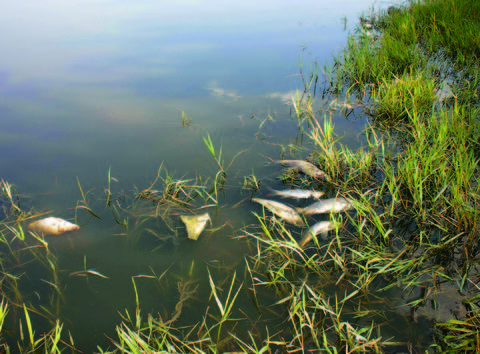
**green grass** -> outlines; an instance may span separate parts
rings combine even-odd
[[[435,99],[435,81],[431,78],[425,75],[412,76],[408,73],[388,81],[385,79],[378,87],[378,89],[372,91],[372,98],[378,102],[374,110],[374,115],[376,119],[398,122],[408,118],[408,115],[413,113],[420,114],[427,114],[431,113],[434,107]]]
[[[181,123],[182,127],[185,127],[191,124],[192,123],[192,119],[184,112],[186,111],[181,110]]]
[[[424,2],[414,2],[408,10],[390,17],[384,16],[378,23],[380,28],[384,30],[392,37],[399,38],[402,42],[415,44],[421,42],[423,48],[427,54],[433,54],[441,51],[454,60],[458,69],[462,69],[478,59],[480,54],[480,41],[477,34],[480,29],[478,18],[480,14],[480,4],[473,0],[438,0],[434,1],[429,0]]]
[[[374,153],[376,158],[363,162],[366,170],[378,171],[369,180],[370,186],[350,183],[340,188],[360,195],[357,215],[349,221],[355,226],[355,243],[348,246],[353,257],[348,262],[356,266],[365,278],[375,268],[374,276],[400,280],[406,288],[419,287],[436,288],[437,280],[464,283],[466,279],[473,277],[478,266],[480,194],[478,179],[480,175],[478,150],[480,110],[473,103],[478,104],[478,36],[472,34],[478,30],[478,1],[417,1],[409,8],[391,14],[371,15],[366,21],[378,29],[379,37],[357,35],[350,38],[348,47],[337,63],[335,85],[349,84],[348,93],[367,94],[372,102],[369,108],[373,123],[367,130],[367,135],[376,135],[375,127],[381,126],[380,134],[388,132],[377,147],[369,143],[363,154]],[[436,350],[455,351],[474,351],[478,346],[478,314],[469,310],[465,318],[438,324]],[[360,158],[349,159],[339,153],[342,148],[329,142],[328,136],[318,129],[314,136],[317,146],[320,167],[345,177],[346,171]],[[448,80],[455,96],[440,103],[434,92],[440,89],[443,80]],[[447,65],[442,68],[436,64],[443,59]],[[363,196],[367,187],[371,198]],[[478,288],[469,288],[474,294],[478,294]],[[332,161],[337,161],[335,169],[331,167]],[[394,149],[389,148],[393,139]]]

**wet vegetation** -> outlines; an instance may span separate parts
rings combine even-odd
[[[302,222],[288,223],[288,215],[304,209],[291,207],[281,218],[267,208],[260,209],[250,199],[264,189],[264,182],[251,170],[236,189],[250,194],[247,200],[258,221],[228,235],[248,245],[249,251],[242,264],[225,270],[208,268],[205,279],[195,279],[193,262],[183,276],[175,275],[176,296],[173,310],[161,314],[143,313],[137,283],[141,277],[160,284],[170,276],[168,269],[164,274],[142,275],[131,279],[136,302],[133,309],[123,311],[109,348],[98,348],[98,353],[221,352],[289,353],[294,352],[357,353],[410,352],[480,352],[480,290],[478,273],[480,258],[480,190],[479,179],[480,139],[478,98],[480,42],[480,4],[473,0],[422,1],[362,16],[344,51],[322,77],[315,70],[302,76],[305,87],[292,98],[292,117],[298,121],[299,133],[308,137],[306,160],[323,173],[308,173],[300,162],[283,164],[283,174],[277,177],[287,188],[326,192],[322,199],[346,200],[354,206],[317,215],[302,215]],[[76,352],[74,336],[64,331],[59,315],[63,289],[55,255],[43,235],[27,231],[26,224],[41,215],[23,205],[24,197],[10,184],[2,179],[0,203],[1,279],[0,325],[4,352]],[[226,167],[221,150],[208,134],[203,140],[207,151],[215,161],[219,172],[210,177],[178,178],[161,166],[156,179],[146,189],[116,190],[109,170],[102,200],[105,210],[99,210],[97,197],[78,184],[82,197],[75,207],[75,222],[112,217],[124,237],[135,239],[146,233],[156,236],[159,244],[180,239],[174,223],[180,214],[198,215],[221,208],[221,196],[237,154]],[[354,151],[335,133],[334,118],[339,110],[346,116],[368,114],[369,122],[363,133],[364,145]],[[199,281],[208,284],[209,301],[197,323],[182,323],[182,314],[199,295]],[[107,277],[88,266],[85,258],[84,269],[71,275],[89,278]],[[319,234],[307,230],[320,221],[332,222]],[[160,221],[171,231],[169,235],[158,234],[154,226]],[[24,282],[39,289],[37,295],[23,292]],[[270,200],[307,205],[275,195]],[[190,124],[190,118],[182,111],[182,126]],[[48,305],[38,294],[48,292]],[[213,230],[221,230],[212,216]],[[288,156],[280,156],[280,160],[295,161]],[[37,327],[52,329],[40,333]]]

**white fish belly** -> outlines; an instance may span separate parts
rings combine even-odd
[[[28,227],[31,231],[45,235],[59,235],[63,234],[67,232],[78,230],[80,227],[77,225],[57,217],[49,217],[31,223]]]

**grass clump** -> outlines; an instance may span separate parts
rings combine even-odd
[[[352,88],[359,88],[363,89],[372,84],[378,86],[385,80],[390,81],[397,77],[401,77],[409,73],[413,75],[416,73],[416,68],[420,66],[425,62],[425,58],[417,46],[414,39],[410,38],[407,42],[401,38],[392,36],[385,32],[381,37],[371,36],[351,36],[348,40],[347,47],[343,52],[340,57],[336,58],[334,66],[336,78],[333,81],[340,85],[333,85],[338,88],[342,86],[340,83],[346,82]]]
[[[380,29],[392,37],[401,39],[403,43],[419,43],[428,55],[441,51],[455,62],[457,68],[462,69],[480,57],[480,42],[478,35],[480,28],[478,21],[480,14],[480,4],[474,0],[428,0],[412,2],[408,9],[394,13],[390,16],[382,16],[378,22]]]
[[[478,81],[478,27],[478,2],[468,0],[414,2],[408,7],[372,16],[367,20],[379,36],[353,36],[338,65],[336,86],[349,85],[348,93],[360,93],[372,100],[372,125],[367,128],[367,135],[388,133],[375,151],[369,142],[366,150],[377,153],[371,171],[377,171],[371,177],[368,192],[360,185],[341,186],[345,191],[353,189],[357,196],[357,214],[349,220],[353,227],[350,231],[356,242],[345,240],[345,244],[352,252],[347,258],[352,266],[349,270],[361,279],[366,277],[372,280],[381,276],[387,283],[384,289],[393,287],[392,279],[397,279],[403,290],[423,288],[433,292],[444,282],[456,281],[467,313],[446,322],[439,322],[435,328],[435,350],[451,352],[458,350],[466,352],[478,350],[478,287],[466,284],[466,280],[474,277],[479,268],[480,212],[479,162],[478,145],[479,138]],[[317,134],[315,141],[319,151],[341,151],[342,147],[332,148],[329,140]],[[446,80],[454,93],[447,101],[435,96]],[[338,153],[328,161],[337,161],[338,170],[349,171],[345,155]],[[332,171],[327,160],[319,154],[319,166]],[[411,304],[413,313],[418,309],[418,304],[425,303],[428,296]],[[383,61],[387,64],[378,69],[373,64]],[[387,126],[386,130],[375,130],[380,126]],[[447,65],[436,65],[443,60]]]
[[[432,78],[425,75],[425,74],[412,77],[410,74],[405,74],[400,77],[396,78],[391,81],[384,80],[377,89],[372,92],[372,97],[377,101],[377,105],[373,113],[376,119],[391,121],[401,121],[407,118],[409,112],[419,114],[427,114],[431,112],[433,108],[436,99],[435,94],[435,82]]]
[[[475,69],[480,53],[480,44],[477,33],[480,29],[478,21],[480,6],[476,0],[430,0],[411,2],[408,7],[400,7],[393,11],[382,11],[363,17],[362,23],[357,29],[358,34],[349,38],[347,47],[335,61],[334,69],[335,79],[330,82],[339,89],[346,82],[351,89],[368,90],[409,74],[413,79],[419,75],[426,75],[443,79],[441,71],[456,70],[455,86],[465,79],[470,81],[478,76]],[[445,60],[451,63],[445,68],[440,68]],[[435,81],[436,85],[440,85],[443,81]],[[366,26],[371,30],[365,31]]]

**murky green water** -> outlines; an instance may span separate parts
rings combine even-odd
[[[186,277],[200,280],[200,295],[189,308],[189,314],[181,319],[184,323],[201,320],[210,293],[207,266],[216,280],[221,281],[235,269],[240,270],[249,246],[231,237],[243,226],[256,221],[251,210],[260,211],[260,207],[248,201],[250,194],[241,188],[244,177],[254,172],[258,178],[274,185],[281,168],[266,165],[267,157],[279,159],[282,144],[302,141],[286,101],[295,89],[302,88],[299,73],[299,56],[307,70],[316,59],[321,66],[343,47],[347,36],[342,19],[345,15],[351,25],[361,11],[368,10],[372,1],[305,1],[250,1],[195,1],[68,1],[29,1],[4,3],[0,15],[0,43],[3,53],[0,59],[0,177],[17,186],[23,197],[25,207],[78,222],[82,229],[64,237],[47,239],[57,258],[63,296],[57,305],[49,303],[50,287],[38,279],[50,277],[44,270],[30,270],[28,284],[24,285],[28,300],[36,305],[55,308],[80,349],[89,352],[98,345],[107,346],[115,328],[126,308],[133,314],[135,304],[132,277],[136,279],[142,310],[163,315],[173,312],[178,296],[175,282]],[[118,226],[105,204],[104,190],[110,168],[113,193],[132,195],[152,184],[161,165],[177,178],[214,177],[218,169],[202,140],[209,133],[218,149],[221,145],[226,165],[240,151],[228,172],[225,190],[220,192],[218,208],[209,208],[215,230],[205,232],[197,242],[188,241],[177,211],[172,215],[174,232],[160,219],[149,219],[146,224],[136,225],[139,219],[130,215],[128,232]],[[355,146],[365,121],[349,121],[339,116],[335,121],[337,131]],[[82,197],[77,181],[88,194],[89,206],[103,218],[97,219],[74,208]],[[109,279],[91,275],[86,278],[74,273],[83,270],[85,260],[87,269],[94,269]],[[182,110],[191,118],[191,125],[181,127]],[[167,275],[159,281],[141,276],[161,275],[167,271]],[[254,309],[248,299],[243,299],[246,308]],[[258,128],[269,115],[274,119]]]

